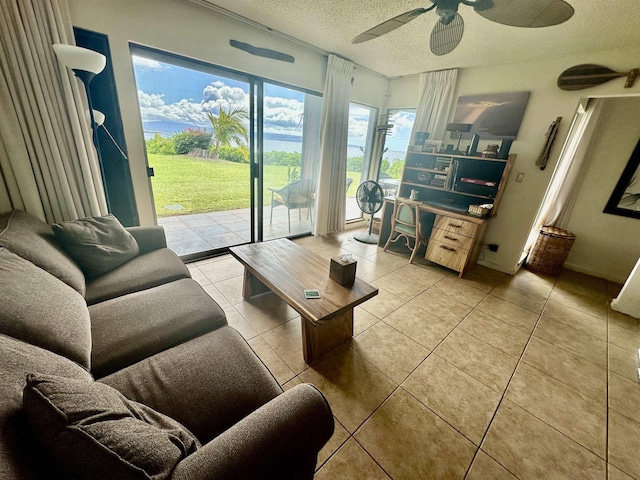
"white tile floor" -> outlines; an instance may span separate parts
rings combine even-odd
[[[375,246],[355,242],[352,231],[326,238],[304,237],[296,242],[326,258],[348,251],[358,260],[358,275],[380,287],[380,294],[355,309],[355,338],[311,366],[302,359],[300,316],[274,295],[267,294],[246,302],[241,296],[243,267],[228,255],[188,265],[193,276],[226,312],[229,324],[238,329],[285,389],[302,382],[314,383],[324,392],[335,415],[335,434],[319,454],[317,479],[580,479],[640,480],[640,385],[637,374],[640,327],[638,321],[609,309],[621,285],[564,270],[557,278],[538,275],[524,269],[512,277],[478,265],[460,280],[455,273],[431,264],[409,265],[408,254],[386,253]]]

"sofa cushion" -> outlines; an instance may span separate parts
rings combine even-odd
[[[26,260],[0,246],[0,332],[44,348],[64,356],[88,368],[91,354],[91,329],[88,310],[84,299],[79,293],[57,278]]]
[[[140,249],[135,239],[122,225],[114,215],[110,214],[103,216],[91,217],[60,223],[53,224],[52,228],[57,240],[79,265],[84,272],[87,278],[95,278],[112,270],[138,255]]]
[[[23,405],[26,417],[33,433],[56,461],[73,476],[85,479],[117,478],[122,479],[166,479],[178,462],[193,452],[200,446],[196,438],[177,422],[144,405],[128,400],[120,393],[107,385],[85,380],[71,379],[55,375],[29,374],[24,390]]]
[[[0,245],[4,246],[13,252],[52,274],[73,288],[81,294],[85,295],[85,277],[81,269],[69,255],[56,242],[51,226],[39,219],[21,210],[15,210],[0,216]]]
[[[225,313],[213,299],[193,279],[181,279],[173,282],[99,303],[89,307],[93,342],[92,357],[92,372],[95,377],[101,377],[164,350],[227,324]]]
[[[281,387],[244,339],[233,327],[225,326],[148,358],[99,380],[115,388],[129,398],[142,403],[177,420],[197,436],[203,444],[222,433],[243,418],[282,393]]]
[[[117,268],[97,278],[87,281],[86,301],[90,305],[130,293],[143,290],[183,278],[190,278],[190,274],[185,264],[170,249],[164,248],[136,257]]]
[[[44,461],[46,455],[31,433],[22,409],[23,393],[26,375],[34,371],[90,381],[91,377],[89,373],[74,362],[52,352],[7,336],[0,334],[0,430],[2,438],[0,442],[0,479],[65,478],[63,472],[58,472],[51,462]]]

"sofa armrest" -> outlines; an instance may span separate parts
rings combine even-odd
[[[147,253],[156,250],[167,247],[164,228],[161,226],[137,226],[135,227],[127,227],[126,229],[135,239],[138,244],[141,254]]]
[[[313,479],[318,453],[332,435],[334,430],[334,422],[331,410],[322,393],[310,384],[303,384],[286,391],[246,417],[179,463],[174,470],[171,479],[176,480],[234,478],[253,479],[276,478]]]

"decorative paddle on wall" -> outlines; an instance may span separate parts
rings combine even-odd
[[[592,64],[585,64],[572,67],[561,73],[557,80],[557,84],[560,89],[570,91],[585,89],[600,85],[619,77],[627,77],[624,88],[632,88],[636,77],[640,75],[640,68],[632,69],[628,72],[616,72],[609,68],[603,66]]]
[[[256,47],[247,43],[246,43],[231,39],[229,43],[231,46],[242,50],[253,55],[291,63],[295,63],[295,59],[293,56],[280,52],[266,48]]]

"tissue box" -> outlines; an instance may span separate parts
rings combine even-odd
[[[355,281],[357,261],[351,258],[347,260],[343,260],[340,256],[331,258],[329,277],[333,280],[346,287],[351,287]]]

